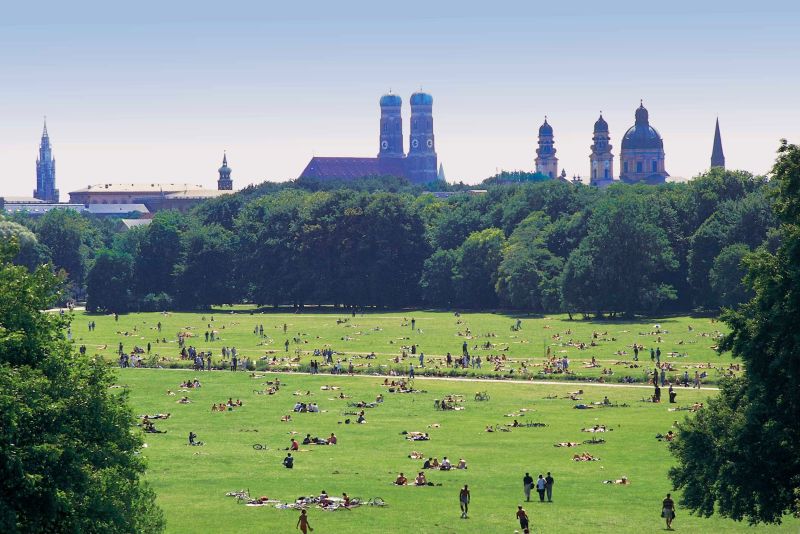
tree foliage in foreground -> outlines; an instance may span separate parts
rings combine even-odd
[[[780,221],[781,243],[775,254],[763,249],[745,259],[749,271],[745,280],[755,293],[754,298],[736,310],[727,311],[722,317],[732,328],[721,347],[743,360],[747,370],[745,375],[724,384],[718,397],[709,401],[708,406],[681,426],[680,439],[670,445],[680,464],[669,472],[675,489],[683,489],[683,504],[700,515],[709,516],[716,512],[723,516],[752,523],[778,523],[786,513],[800,515],[800,328],[800,166],[800,147],[783,141],[773,172],[778,189],[775,210]]]
[[[53,305],[63,280],[43,266],[30,273],[25,267],[12,265],[11,260],[17,252],[16,244],[1,243],[0,248],[0,533],[48,532],[137,533],[161,532],[164,525],[163,515],[156,506],[154,492],[140,479],[146,467],[138,452],[142,444],[140,436],[131,432],[132,417],[123,394],[112,394],[113,376],[102,361],[78,355],[64,337],[68,318],[40,311]]]

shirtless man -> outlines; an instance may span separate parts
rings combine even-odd
[[[465,485],[460,491],[459,499],[461,511],[462,511],[461,518],[467,518],[468,511],[468,507],[470,500],[470,492],[468,489],[468,485]]]
[[[313,532],[313,528],[309,524],[306,510],[302,510],[296,526],[303,534],[307,534],[308,530]]]

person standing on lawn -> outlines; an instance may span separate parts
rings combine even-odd
[[[466,483],[460,491],[459,499],[461,511],[462,511],[461,518],[467,518],[468,511],[468,507],[470,500],[470,492]]]
[[[540,502],[544,502],[546,483],[544,479],[542,474],[540,474],[536,483],[536,488],[540,498]]]
[[[302,510],[296,526],[303,534],[307,534],[308,530],[313,532],[313,529],[308,521],[307,512],[306,510]]]
[[[526,502],[530,502],[530,496],[531,490],[533,486],[534,480],[527,471],[523,479],[523,485],[524,493],[526,498]]]
[[[671,498],[671,494],[667,493],[666,498],[662,502],[662,511],[661,515],[666,521],[667,530],[673,530],[671,526],[673,520],[675,516],[675,503]]]
[[[520,526],[524,533],[529,533],[529,520],[528,516],[526,512],[520,504],[516,513],[517,520],[519,520]]]
[[[552,491],[554,482],[554,478],[552,477],[550,472],[547,472],[547,476],[545,478],[545,485],[547,500],[548,502],[552,502]]]

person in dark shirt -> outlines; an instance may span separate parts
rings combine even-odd
[[[523,479],[523,487],[526,499],[526,502],[530,502],[530,494],[533,486],[534,480],[529,473],[526,473]]]
[[[520,523],[520,527],[524,533],[529,533],[529,519],[526,512],[520,504],[518,507],[518,511],[516,512],[516,516]]]
[[[548,502],[552,502],[552,491],[554,482],[554,478],[552,477],[550,471],[545,478],[545,484],[546,494]]]
[[[292,457],[291,453],[288,453],[286,457],[284,458],[283,463],[284,467],[289,468],[287,469],[292,469],[293,467],[294,458]]]

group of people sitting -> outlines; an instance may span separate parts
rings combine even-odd
[[[180,388],[197,388],[201,387],[201,385],[200,381],[196,378],[192,380],[183,381],[180,385]]]
[[[467,463],[465,459],[461,458],[458,463],[454,467],[451,463],[449,459],[445,456],[440,464],[437,458],[428,458],[423,464],[422,469],[436,469],[446,471],[453,469],[467,469]]]
[[[428,482],[424,473],[420,471],[413,481],[413,485],[419,486],[434,485]],[[405,486],[409,484],[408,480],[401,471],[397,477],[394,482],[394,484],[400,486]]]
[[[308,433],[301,443],[304,445],[336,445],[338,442],[338,438],[332,432],[327,440],[326,438],[312,437]],[[296,440],[292,439],[292,443],[291,450],[298,450],[297,444]]]
[[[316,403],[303,403],[298,401],[294,406],[293,411],[300,413],[319,413],[320,409]]]
[[[219,412],[232,411],[234,408],[243,406],[243,402],[239,399],[234,401],[230,397],[227,403],[212,404],[211,412]]]
[[[162,431],[157,429],[151,419],[147,414],[142,417],[141,427],[145,433],[166,433],[166,431]],[[168,413],[166,417],[154,417],[161,419],[161,418],[165,419],[169,417]],[[159,416],[164,414],[155,414]]]

